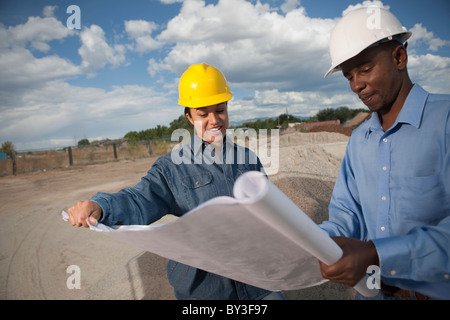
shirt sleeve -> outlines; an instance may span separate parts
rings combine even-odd
[[[339,236],[350,237],[362,240],[366,237],[367,232],[366,231],[364,218],[362,212],[361,206],[359,202],[359,195],[351,165],[349,154],[351,148],[351,144],[349,140],[345,155],[342,161],[340,170],[333,191],[329,206],[329,219],[321,224],[319,226],[331,236]]]
[[[417,227],[411,230],[408,234],[404,235],[377,239],[372,240],[377,250],[380,263],[381,277],[390,278],[430,282],[434,282],[449,281],[450,267],[448,248],[450,244],[450,217],[448,217],[435,226]]]
[[[98,193],[89,200],[93,201],[99,204],[104,212],[100,222],[107,225],[113,225],[120,224],[129,225],[133,224],[146,225],[156,221],[168,213],[177,214],[179,210],[178,211],[172,190],[170,185],[171,181],[168,170],[167,171],[161,163],[158,159],[153,166],[137,185],[125,188],[116,193]]]

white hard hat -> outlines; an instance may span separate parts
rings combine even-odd
[[[403,43],[407,41],[412,33],[407,30],[392,13],[385,9],[373,6],[355,9],[346,14],[336,25],[331,34],[330,41],[330,53],[332,61],[332,65],[328,72],[325,74],[324,78],[333,73],[339,70],[342,63],[355,56],[370,46],[382,40],[387,39],[389,40],[396,39]]]

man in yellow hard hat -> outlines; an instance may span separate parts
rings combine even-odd
[[[228,124],[227,102],[232,98],[232,94],[223,75],[217,68],[203,63],[190,66],[181,77],[179,85],[179,104],[186,107],[185,114],[195,127],[195,133],[190,143],[159,158],[137,186],[126,188],[114,194],[98,193],[88,201],[81,201],[67,210],[72,225],[87,227],[87,219],[93,224],[100,222],[107,225],[126,224],[149,224],[158,220],[166,214],[181,216],[209,199],[219,196],[232,196],[233,185],[240,175],[251,170],[264,170],[258,158],[250,156],[251,150],[236,145],[225,135]],[[272,292],[214,274],[170,260],[167,267],[168,278],[177,299],[244,299],[284,299],[284,295],[278,292]],[[213,157],[221,161],[212,162],[203,161],[202,153],[211,144],[218,144],[221,154]],[[172,158],[173,154],[180,154],[189,161],[174,162]],[[242,164],[236,159],[241,152],[245,152],[245,158],[250,160]],[[227,159],[231,154],[234,159]],[[225,151],[233,148],[233,152]],[[258,161],[249,161],[254,158]]]
[[[328,266],[321,262],[322,275],[329,280],[353,286],[367,274],[369,268],[375,272],[367,282],[371,288],[378,290],[376,299],[429,299],[450,299],[450,183],[450,95],[430,94],[417,84],[412,84],[407,69],[408,56],[405,42],[411,35],[389,11],[381,8],[371,7],[352,10],[338,22],[331,35],[330,46],[332,65],[325,77],[340,70],[349,83],[351,89],[372,112],[372,117],[354,131],[349,141],[329,206],[329,220],[320,225],[328,232],[343,249],[343,257],[333,265]]]

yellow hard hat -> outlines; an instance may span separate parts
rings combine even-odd
[[[227,84],[226,78],[224,76],[218,69],[204,63],[192,65],[184,72],[179,81],[179,97],[178,104],[190,108],[198,108],[218,104],[229,100],[232,98],[232,94]]]

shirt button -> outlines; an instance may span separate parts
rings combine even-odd
[[[384,142],[386,143],[388,140],[387,138],[384,138],[383,141]]]
[[[396,275],[396,270],[391,270],[390,273],[392,276]]]
[[[385,167],[384,165],[382,168],[383,171],[386,171],[387,169],[386,165]]]
[[[386,200],[386,196],[382,196],[383,197],[381,198],[384,202]]]
[[[383,226],[379,229],[381,229],[381,231],[385,231],[387,229]]]

